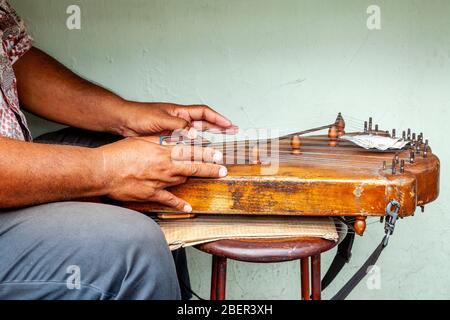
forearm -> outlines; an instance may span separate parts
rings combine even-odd
[[[106,194],[106,179],[103,169],[103,159],[101,153],[94,149],[65,146],[44,145],[18,141],[0,137],[0,208],[13,208],[57,201],[70,200],[85,197],[98,196]]]
[[[87,81],[78,76],[49,56],[36,48],[32,49],[15,63],[14,67],[18,84],[19,99],[24,107],[31,112],[50,120],[84,129],[121,134],[123,123],[125,101],[117,95]]]

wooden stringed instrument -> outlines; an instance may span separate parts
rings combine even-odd
[[[404,217],[413,215],[418,207],[422,207],[436,199],[439,193],[440,161],[421,134],[417,135],[408,129],[401,137],[409,143],[402,150],[367,150],[341,138],[344,134],[349,135],[371,134],[396,137],[395,130],[391,133],[372,126],[372,119],[364,123],[364,130],[360,132],[345,133],[345,122],[340,113],[335,122],[329,125],[288,135],[276,139],[235,141],[209,144],[208,146],[222,151],[229,174],[226,178],[214,180],[210,179],[192,178],[185,184],[170,188],[170,192],[192,204],[194,212],[188,215],[175,212],[171,209],[156,203],[122,203],[125,207],[145,213],[157,213],[160,218],[189,218],[199,214],[230,215],[274,215],[297,216],[336,216],[355,217],[354,229],[356,233],[362,234],[366,226],[365,217],[386,216],[386,206],[393,199],[400,204],[398,215]],[[326,129],[325,135],[310,134]],[[272,147],[276,142],[277,148],[274,153]]]

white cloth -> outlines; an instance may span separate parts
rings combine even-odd
[[[402,149],[410,142],[405,140],[402,138],[394,138],[383,136],[369,134],[365,135],[357,135],[355,136],[345,135],[340,138],[354,143],[357,145],[366,149],[376,149],[384,151],[390,149]]]

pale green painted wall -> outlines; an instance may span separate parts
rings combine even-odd
[[[424,1],[357,1],[274,1],[126,0],[10,0],[28,23],[36,44],[82,75],[115,91],[126,97],[144,101],[166,100],[181,103],[207,103],[226,114],[243,127],[277,125],[294,130],[329,122],[338,110],[361,120],[371,115],[386,128],[402,128],[411,127],[424,132],[442,161],[442,191],[439,201],[427,207],[426,213],[400,222],[391,243],[379,263],[382,273],[382,290],[368,290],[363,282],[350,297],[356,299],[383,299],[450,298],[450,275],[447,271],[450,264],[450,219],[447,201],[449,197],[449,176],[447,165],[450,156],[444,135],[448,135],[450,99],[450,1]],[[297,298],[299,290],[298,264],[258,265],[230,263],[228,298]],[[358,267],[380,239],[383,226],[372,223],[365,236],[357,241],[352,262],[341,277],[324,295],[328,298]],[[209,289],[210,261],[207,256],[190,249],[189,254],[194,289],[207,297]],[[70,4],[80,4],[82,11],[82,31],[70,31],[65,28],[66,8]],[[380,5],[382,12],[382,31],[369,31],[366,27],[366,9],[371,3]],[[51,129],[49,125],[32,119],[35,134]],[[331,257],[330,253],[324,256],[324,265],[328,264]]]

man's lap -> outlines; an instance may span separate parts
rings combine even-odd
[[[108,205],[74,202],[62,202],[0,213],[0,298],[7,299],[112,299],[116,298],[131,299],[173,299],[179,297],[179,290],[172,258],[160,229],[152,219],[133,211]],[[74,288],[70,280],[76,279],[79,270],[80,288]]]

